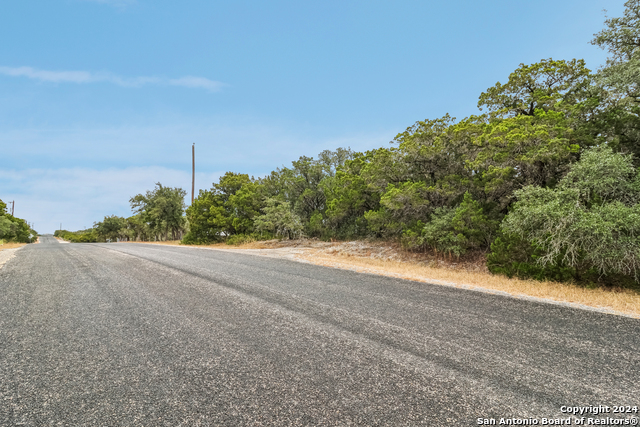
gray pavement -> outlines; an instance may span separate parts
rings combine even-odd
[[[640,405],[640,320],[471,291],[297,263],[292,261],[203,249],[139,244],[59,244],[53,237],[43,236],[40,244],[24,247],[0,271],[0,426],[285,426],[292,425],[433,426],[478,425],[477,419],[569,417],[559,411],[562,406]],[[639,414],[608,414],[603,416],[631,419]]]

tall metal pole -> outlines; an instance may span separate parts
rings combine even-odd
[[[194,200],[195,182],[195,143],[193,143],[192,148],[192,191],[191,204],[193,205]]]

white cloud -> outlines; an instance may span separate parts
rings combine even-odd
[[[158,180],[165,186],[180,187],[190,192],[191,177],[190,172],[160,167],[134,167],[134,168],[98,170],[83,168],[57,169],[0,170],[0,188],[4,188],[0,196],[4,202],[15,200],[15,215],[34,224],[37,231],[43,233],[54,232],[62,221],[64,229],[77,230],[92,226],[94,222],[100,221],[107,215],[132,216],[129,200],[134,195],[152,190]],[[221,173],[196,173],[197,188],[209,188],[212,182],[217,181]],[[13,188],[15,192],[7,192],[6,188]],[[191,200],[189,192],[185,200]]]
[[[168,85],[192,88],[204,89],[212,92],[219,91],[224,85],[223,83],[202,77],[190,76],[186,76],[174,79],[154,76],[144,76],[127,78],[110,73],[104,72],[97,73],[85,71],[58,71],[42,70],[26,66],[18,67],[14,67],[0,66],[0,74],[13,77],[24,77],[42,82],[86,84],[90,83],[105,82],[114,84],[125,87],[138,87],[151,84],[154,85]]]

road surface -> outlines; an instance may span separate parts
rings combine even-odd
[[[113,426],[276,426],[299,425],[428,426],[477,425],[479,419],[524,418],[568,418],[562,406],[640,405],[640,320],[471,291],[316,266],[291,261],[205,249],[137,244],[60,244],[50,236],[42,236],[40,244],[23,247],[0,271],[0,426],[78,425]],[[639,414],[608,414],[603,416],[631,419]]]

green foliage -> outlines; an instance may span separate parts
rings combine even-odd
[[[496,238],[491,245],[491,252],[487,257],[487,264],[489,271],[495,274],[499,274],[523,279],[528,278],[532,278],[538,280],[568,281],[572,279],[574,271],[568,267],[556,264],[546,264],[542,265],[536,262],[544,254],[541,248],[530,242],[516,235],[502,235]]]
[[[53,233],[55,237],[59,237],[67,241],[74,243],[92,243],[100,241],[105,239],[101,239],[95,229],[89,229],[87,230],[81,230],[73,232],[66,230],[57,230]]]
[[[442,207],[437,208],[431,216],[430,221],[422,228],[420,238],[412,238],[416,235],[410,231],[406,233],[404,241],[406,246],[413,244],[430,247],[440,253],[452,254],[458,257],[464,254],[471,249],[482,249],[488,247],[498,227],[499,221],[490,219],[483,211],[482,206],[467,192],[464,196],[463,200],[456,208]]]
[[[325,233],[325,228],[337,222],[325,221],[328,202],[327,197],[334,197],[332,191],[341,185],[340,179],[336,176],[345,164],[354,158],[355,154],[349,149],[339,148],[335,151],[325,150],[318,155],[318,159],[304,156],[292,162],[292,168],[282,168],[275,171],[261,182],[264,188],[263,193],[265,198],[278,197],[290,204],[291,208],[300,218],[307,234],[312,235],[320,235]],[[311,223],[311,218],[315,215],[313,227]],[[322,221],[319,221],[318,214],[322,215]]]
[[[640,102],[640,43],[638,42],[640,34],[640,0],[630,0],[625,3],[624,16],[617,18],[609,18],[605,20],[606,28],[595,35],[591,43],[607,50],[613,55],[607,61],[606,65],[599,73],[599,81],[616,94],[627,98],[632,102]]]
[[[640,0],[630,0],[625,3],[624,16],[615,18],[607,18],[605,22],[605,28],[596,34],[591,43],[609,51],[611,55],[607,60],[606,65],[599,70],[596,76],[596,81],[601,88],[605,99],[604,107],[599,113],[598,118],[601,123],[599,129],[603,138],[612,146],[624,153],[631,153],[635,155],[635,166],[640,165],[640,42]]]
[[[20,243],[30,243],[36,240],[37,236],[37,232],[31,228],[25,220],[18,218],[6,213],[6,204],[0,200],[0,239],[3,241],[12,241]]]
[[[184,212],[185,208],[184,203],[184,198],[187,192],[180,188],[163,187],[160,183],[156,183],[156,188],[143,194],[138,194],[130,199],[131,208],[136,213],[140,215],[142,220],[146,223],[151,231],[156,235],[156,239],[163,237],[166,241],[170,232],[174,241],[177,238],[180,232],[184,230],[185,224]]]
[[[576,157],[580,147],[573,138],[574,131],[564,112],[536,109],[533,115],[519,115],[512,117],[473,116],[456,123],[448,116],[435,120],[419,122],[395,138],[400,147],[394,150],[381,150],[372,156],[371,167],[367,164],[362,170],[362,185],[379,196],[379,207],[364,214],[371,231],[378,236],[396,236],[414,227],[418,221],[425,221],[437,208],[455,208],[467,192],[481,204],[483,210],[496,217],[504,215],[513,201],[515,191],[527,185],[552,186],[563,176],[569,163]],[[438,215],[445,215],[441,209]]]
[[[316,211],[317,212],[313,213],[310,219],[308,228],[310,236],[315,237],[321,236],[325,230],[325,226],[323,216],[320,212]]]
[[[291,239],[301,237],[304,229],[300,217],[292,210],[289,202],[279,200],[276,198],[270,198],[266,200],[266,205],[263,209],[264,214],[255,218],[255,227],[258,232],[267,232],[280,237]]]
[[[17,218],[10,214],[6,213],[2,207],[4,204],[0,199],[0,237],[3,241],[23,243],[31,243],[35,241],[38,235],[38,233],[29,226],[26,221],[20,218]]]
[[[529,65],[522,64],[511,74],[506,84],[496,83],[496,85],[480,95],[478,107],[503,115],[523,115],[534,116],[539,109],[546,112],[550,110],[562,110],[585,100],[588,95],[587,88],[590,84],[591,76],[590,70],[586,68],[584,60],[578,60],[574,59],[570,61],[548,59]]]
[[[97,242],[99,241],[99,237],[96,232],[92,230],[92,231],[82,233],[78,235],[70,236],[69,240],[74,243],[92,243]]]
[[[572,268],[575,280],[580,280],[594,270],[602,276],[613,275],[633,276],[638,281],[640,270],[640,180],[629,156],[614,153],[608,147],[598,147],[585,152],[582,158],[560,182],[556,190],[530,186],[516,192],[518,200],[513,209],[503,222],[502,229],[505,235],[515,235],[539,248],[538,258],[534,261],[542,267],[550,265]]]
[[[366,211],[373,211],[379,209],[380,192],[365,179],[371,175],[366,172],[373,164],[379,149],[365,153],[354,153],[352,159],[339,166],[334,177],[323,180],[321,184],[325,195],[327,208],[325,212],[326,218],[326,227],[330,230],[329,233],[337,237],[343,238],[358,237],[364,236],[369,230],[364,216]]]
[[[127,226],[126,220],[127,219],[113,215],[111,216],[105,216],[103,221],[94,224],[95,232],[100,239],[105,240],[111,240],[115,241],[116,239],[125,237],[126,235],[125,231]]]
[[[147,241],[152,240],[154,236],[152,231],[144,220],[142,215],[138,214],[125,219],[125,228],[123,231],[125,235],[125,240],[140,241]]]
[[[0,216],[0,237],[4,240],[9,240],[15,238],[18,227],[18,224],[11,220],[6,216]]]
[[[194,202],[187,210],[187,217],[189,222],[190,230],[183,239],[183,243],[205,243],[219,240],[237,234],[250,234],[254,228],[253,220],[258,215],[262,204],[261,187],[260,183],[247,175],[228,172],[209,190],[202,190]]]

